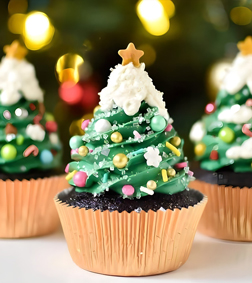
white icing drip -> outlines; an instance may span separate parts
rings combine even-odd
[[[34,66],[25,60],[16,60],[18,59],[4,57],[1,62],[0,67],[0,90],[2,91],[0,97],[0,103],[3,105],[10,105],[14,104],[18,102],[22,96],[20,92],[21,91],[24,97],[28,100],[38,100],[39,102],[43,102],[43,93],[40,87],[36,78]]]
[[[249,138],[243,142],[241,146],[234,146],[230,148],[226,151],[226,157],[232,159],[240,159],[238,158],[244,159],[248,159],[252,158],[252,138]]]
[[[155,89],[151,79],[146,71],[144,71],[145,67],[145,63],[141,63],[140,67],[135,67],[132,62],[124,66],[120,64],[114,67],[116,69],[111,69],[111,73],[108,81],[108,85],[99,93],[100,97],[100,104],[102,110],[111,110],[114,103],[123,109],[127,115],[132,116],[138,112],[142,101],[145,100],[150,106],[154,107],[154,106],[158,107],[159,113],[161,115],[166,119],[169,120],[169,115],[165,107],[165,103],[163,100],[163,93]]]
[[[189,137],[190,137],[190,139],[194,142],[200,142],[203,138],[206,132],[204,123],[200,121],[197,122],[192,126]]]
[[[247,84],[250,90],[251,93],[252,91],[252,55],[247,55],[245,56],[240,53],[238,53],[227,73],[222,83],[221,88],[221,89],[225,89],[228,93],[233,94],[237,93],[239,90]]]
[[[236,104],[230,107],[226,108],[218,114],[218,119],[221,121],[229,123],[233,123],[240,124],[248,122],[252,117],[252,109],[246,105],[245,104],[240,106],[239,104]]]

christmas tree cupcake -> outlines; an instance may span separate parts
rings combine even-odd
[[[244,42],[239,42],[238,47],[240,50],[231,67],[228,71],[223,81],[222,86],[218,94],[215,102],[207,105],[205,109],[206,115],[199,121],[194,124],[191,130],[190,135],[191,140],[195,143],[195,153],[200,166],[195,172],[196,181],[192,182],[191,186],[200,190],[210,198],[199,226],[201,232],[210,236],[229,240],[252,241],[252,212],[250,205],[252,198],[252,134],[251,130],[252,116],[252,37],[247,37]]]
[[[60,167],[61,159],[61,144],[58,137],[57,130],[57,124],[53,119],[52,115],[46,114],[43,102],[43,93],[38,84],[35,74],[34,67],[24,59],[27,52],[25,48],[20,45],[18,41],[14,41],[10,46],[5,46],[4,50],[7,54],[2,60],[0,66],[0,213],[1,217],[0,224],[0,237],[8,238],[29,237],[48,233],[52,231],[56,228],[58,223],[57,214],[52,199],[55,194],[66,187],[66,183],[63,175],[59,176],[54,176],[59,173],[56,169]]]
[[[84,269],[105,274],[125,276],[139,276],[163,273],[176,269],[182,265],[188,258],[198,222],[206,203],[206,198],[197,191],[188,189],[187,185],[193,177],[183,153],[183,141],[172,126],[172,120],[169,116],[162,97],[163,93],[156,90],[151,79],[144,70],[144,63],[139,64],[139,58],[143,55],[142,51],[136,50],[132,43],[124,50],[120,50],[119,55],[123,58],[123,62],[112,69],[108,84],[100,93],[100,108],[96,110],[94,119],[83,122],[82,127],[86,131],[84,136],[75,136],[70,139],[71,156],[74,161],[66,166],[67,178],[72,188],[61,192],[56,198],[56,204],[70,252],[75,263]]]

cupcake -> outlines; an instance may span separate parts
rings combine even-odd
[[[198,161],[194,172],[197,180],[193,181],[190,186],[199,190],[208,196],[209,200],[199,225],[199,231],[212,237],[223,239],[239,241],[252,241],[252,212],[250,205],[252,198],[252,134],[251,130],[252,114],[252,37],[248,36],[243,42],[238,43],[239,52],[225,76],[215,102],[207,105],[205,109],[205,114],[201,120],[195,123],[192,128],[190,134],[190,138],[195,144],[194,150]]]
[[[27,51],[18,41],[14,41],[10,46],[5,46],[4,49],[6,55],[2,60],[0,66],[0,172],[0,238],[15,238],[36,236],[48,233],[56,229],[59,223],[56,209],[53,202],[53,198],[57,192],[67,187],[65,176],[61,173],[59,169],[61,165],[61,144],[58,137],[57,130],[57,125],[51,114],[45,112],[43,101],[43,92],[40,88],[36,79],[34,67],[24,59]]]
[[[172,126],[173,121],[169,116],[162,97],[163,93],[156,90],[151,79],[145,71],[144,63],[139,64],[139,58],[143,55],[143,51],[136,50],[134,44],[130,43],[126,50],[120,50],[119,55],[123,58],[123,62],[112,69],[107,86],[100,93],[100,108],[96,108],[92,121],[84,120],[81,128],[85,130],[85,136],[74,136],[70,139],[71,155],[73,161],[66,166],[67,178],[71,187],[56,196],[55,201],[69,250],[73,260],[79,267],[94,272],[111,275],[128,276],[142,276],[162,273],[174,270],[180,267],[188,258],[198,223],[206,203],[206,198],[200,192],[188,189],[187,185],[193,178],[183,153],[183,141]]]

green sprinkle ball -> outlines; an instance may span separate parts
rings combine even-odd
[[[150,126],[153,131],[158,132],[164,130],[166,128],[166,124],[167,124],[166,120],[163,116],[159,115],[155,116],[151,119],[151,121]]]
[[[226,127],[222,128],[219,132],[218,137],[223,141],[227,143],[231,143],[234,139],[235,138],[235,134],[233,130],[228,127]]]
[[[16,157],[17,153],[17,152],[16,148],[12,145],[11,144],[8,144],[4,145],[1,149],[1,157],[6,160],[12,160]]]

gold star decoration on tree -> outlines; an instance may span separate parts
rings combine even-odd
[[[244,41],[242,41],[238,42],[237,46],[240,51],[241,51],[242,55],[247,55],[252,54],[252,38],[251,36],[247,36]]]
[[[144,55],[144,52],[142,50],[138,50],[136,49],[134,44],[133,43],[129,43],[129,44],[125,50],[119,50],[118,53],[122,58],[123,59],[122,64],[124,66],[132,62],[135,67],[139,67],[140,65],[139,59]]]
[[[5,45],[3,49],[6,54],[6,57],[11,58],[15,58],[19,60],[21,60],[26,56],[27,52],[28,52],[26,48],[22,46],[18,40],[16,40],[12,42],[11,45]]]

